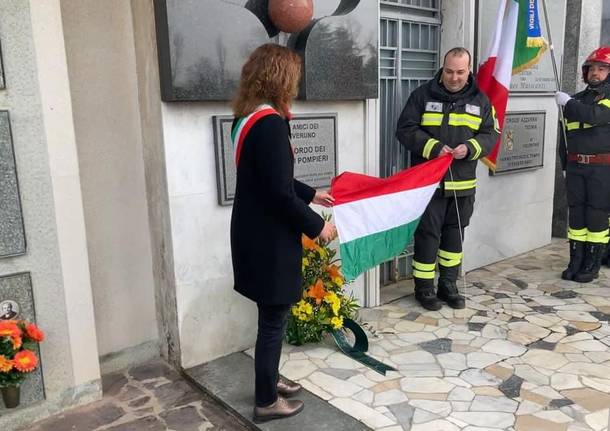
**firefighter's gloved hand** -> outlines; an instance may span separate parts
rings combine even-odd
[[[566,105],[568,101],[572,99],[572,97],[566,93],[559,91],[555,93],[555,95],[556,103],[561,106],[565,106]]]

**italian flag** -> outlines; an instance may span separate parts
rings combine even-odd
[[[506,108],[509,95],[511,76],[529,68],[538,62],[547,45],[540,30],[537,0],[501,0],[496,19],[492,41],[477,74],[477,85],[489,98],[495,110],[497,118],[497,129],[500,130],[504,123]],[[489,154],[482,160],[490,169],[495,170],[501,139],[498,139],[497,143]]]
[[[420,219],[439,184],[442,180],[452,161],[452,156],[447,154],[384,179],[348,172],[341,174],[332,181],[331,193],[335,199],[333,210],[334,220],[339,236],[343,275],[348,280],[353,280],[361,273],[403,252],[411,241]]]

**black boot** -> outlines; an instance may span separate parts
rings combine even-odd
[[[584,257],[585,242],[579,241],[571,240],[569,241],[570,253],[570,260],[567,268],[561,273],[561,278],[565,280],[574,280],[575,275],[580,271],[583,265]]]
[[[592,281],[598,277],[602,258],[606,250],[606,244],[592,243],[587,242],[586,244],[584,261],[582,269],[574,276],[574,281],[581,283],[587,283]]]
[[[610,267],[610,243],[606,245],[606,250],[602,259],[601,263],[607,265],[605,266]]]
[[[415,283],[415,298],[420,304],[424,308],[431,311],[436,311],[440,309],[442,305],[437,298],[434,287],[434,280],[423,279],[415,277],[414,279]]]
[[[445,267],[439,264],[439,275],[437,296],[439,300],[446,302],[452,309],[461,309],[465,308],[465,300],[464,296],[460,295],[457,286],[457,277],[458,279],[460,265],[452,267]]]

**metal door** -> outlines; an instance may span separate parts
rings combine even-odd
[[[433,77],[439,67],[440,49],[440,0],[380,0],[380,7],[380,172],[380,176],[389,176],[409,166],[409,155],[399,144],[395,137],[397,120],[410,94],[413,90]],[[410,247],[398,257],[381,265],[380,278],[381,285],[392,283],[411,276],[411,254]]]

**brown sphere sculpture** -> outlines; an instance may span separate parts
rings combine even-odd
[[[269,8],[268,13],[271,20],[275,27],[281,31],[288,33],[295,33],[300,31],[307,27],[311,20],[313,15],[313,0],[269,0]]]

